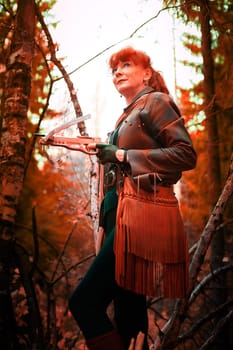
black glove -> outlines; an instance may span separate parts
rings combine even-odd
[[[124,151],[123,159],[120,158],[116,156],[116,152],[121,149],[116,146],[112,144],[104,144],[98,143],[97,142],[96,147],[98,150],[97,156],[102,164],[111,163],[121,163],[125,161],[126,161],[126,152],[125,150],[121,150]]]

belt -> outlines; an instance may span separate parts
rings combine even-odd
[[[105,190],[108,190],[115,186],[117,181],[117,170],[116,168],[112,168],[105,174],[104,179]],[[164,187],[166,188],[170,188],[174,185],[164,181],[159,181],[157,178],[156,182],[156,186]]]
[[[165,187],[169,188],[173,186],[172,184],[166,182],[160,181],[162,182],[158,182],[157,185],[158,186]]]

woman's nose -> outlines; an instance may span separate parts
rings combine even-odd
[[[120,68],[119,66],[115,69],[114,74],[115,76],[119,76],[122,72],[121,66]]]

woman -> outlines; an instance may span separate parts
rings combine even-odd
[[[109,144],[92,144],[89,148],[97,148],[99,161],[105,166],[105,195],[101,210],[101,225],[104,229],[106,238],[101,249],[89,270],[70,298],[70,310],[83,332],[90,350],[122,350],[129,348],[131,339],[136,337],[139,332],[147,334],[148,326],[146,300],[146,295],[174,298],[184,298],[187,290],[187,241],[177,201],[173,191],[173,186],[181,177],[183,171],[193,169],[196,163],[196,155],[179,110],[170,96],[167,88],[160,74],[152,68],[150,57],[143,52],[126,47],[111,56],[109,63],[112,72],[113,82],[117,90],[126,100],[126,107],[117,122],[115,129],[110,135]],[[112,300],[114,304],[114,327],[105,311]],[[148,350],[149,348],[145,337],[143,350]]]

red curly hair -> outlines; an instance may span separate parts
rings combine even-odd
[[[135,50],[134,48],[130,47],[126,47],[111,55],[111,56],[109,60],[109,66],[111,70],[114,70],[120,62],[132,61],[135,65],[140,65],[144,68],[149,68],[151,69],[152,75],[148,83],[150,87],[152,87],[155,91],[162,92],[168,94],[169,94],[169,91],[164,80],[162,76],[158,71],[154,70],[152,66],[150,57],[144,52],[139,50]]]

